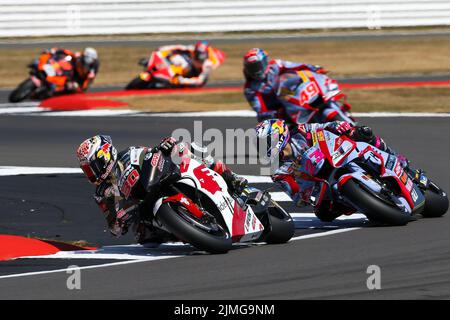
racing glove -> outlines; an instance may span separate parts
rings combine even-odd
[[[158,147],[159,150],[163,152],[163,154],[168,155],[172,152],[173,147],[175,146],[177,142],[175,138],[171,137],[165,137],[160,143]]]
[[[353,128],[352,124],[348,123],[350,122],[340,121],[336,121],[335,128],[334,128],[337,133],[341,135],[348,134],[350,134]]]
[[[321,66],[319,65],[314,65],[315,69],[316,69],[315,72],[319,74],[327,74],[328,72],[328,70],[327,70]]]

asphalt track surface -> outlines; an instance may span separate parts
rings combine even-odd
[[[302,240],[274,246],[255,246],[233,250],[225,255],[211,255],[197,254],[165,260],[141,262],[93,269],[82,270],[82,290],[67,290],[67,272],[61,272],[0,279],[0,299],[96,299],[120,298],[133,299],[289,299],[312,298],[450,298],[450,254],[448,250],[450,221],[448,217],[432,219],[421,219],[404,227],[365,227],[349,232]],[[2,151],[0,166],[18,166],[75,167],[74,150],[83,139],[97,133],[109,133],[119,149],[131,145],[153,145],[177,128],[193,129],[193,118],[101,117],[97,118],[21,116],[0,117],[0,147]],[[0,177],[1,210],[0,233],[27,234],[70,240],[82,239],[98,245],[125,244],[133,241],[129,238],[112,239],[104,231],[104,220],[91,199],[92,187],[79,175],[53,175]],[[450,190],[450,174],[448,169],[450,125],[450,118],[365,118],[360,121],[374,128],[395,148],[408,156],[414,165],[426,169],[430,176],[446,190]],[[0,276],[24,272],[60,269],[74,264],[79,266],[106,263],[111,261],[21,259],[0,263]],[[203,122],[203,129],[250,128],[256,123],[252,118],[200,118]],[[381,290],[369,291],[366,286],[368,265],[378,265],[381,269]],[[232,167],[241,174],[258,174],[258,166],[240,165]],[[300,235],[318,231],[303,229]]]

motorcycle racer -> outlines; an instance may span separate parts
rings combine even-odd
[[[274,118],[278,110],[283,106],[277,95],[280,74],[289,71],[310,70],[319,73],[326,73],[327,71],[321,66],[302,63],[296,63],[288,61],[284,61],[279,59],[270,59],[266,51],[259,48],[253,48],[245,54],[243,63],[244,67],[243,71],[245,79],[244,94],[249,104],[257,113],[257,117],[258,121],[262,121],[266,119]]]
[[[111,137],[103,135],[97,135],[84,141],[77,150],[77,157],[82,170],[92,184],[96,184],[96,190],[94,196],[96,202],[105,216],[109,230],[113,235],[118,236],[126,234],[132,225],[136,240],[140,243],[155,242],[161,243],[167,240],[165,232],[148,224],[153,203],[156,199],[147,199],[146,194],[156,194],[156,192],[146,192],[138,182],[142,173],[142,165],[149,164],[149,160],[159,151],[166,155],[176,154],[180,157],[190,157],[202,162],[207,167],[218,173],[223,177],[231,191],[241,193],[247,184],[247,180],[236,175],[222,162],[218,160],[214,160],[211,156],[206,154],[205,148],[199,147],[194,143],[190,145],[183,142],[178,143],[173,137],[164,138],[158,145],[152,148],[146,147],[130,147],[120,152],[113,146]]]
[[[389,147],[386,144],[379,136],[375,136],[371,128],[366,126],[354,126],[347,122],[341,121],[330,122],[321,124],[316,123],[308,124],[301,124],[290,130],[284,120],[271,119],[259,123],[255,128],[258,139],[262,139],[267,142],[267,146],[266,155],[273,161],[279,159],[279,165],[272,176],[272,180],[280,186],[291,198],[297,206],[302,207],[309,203],[309,199],[316,186],[316,174],[314,164],[307,161],[303,156],[313,144],[313,141],[316,130],[323,129],[338,135],[346,135],[354,140],[368,143],[381,150],[397,156],[402,163],[403,168],[408,166],[408,160],[403,156],[399,155]],[[320,206],[315,208],[315,213],[318,218],[324,221],[331,221],[343,214],[350,214],[354,212],[348,212],[348,208],[336,203],[331,203],[324,200]]]
[[[181,74],[176,77],[172,80],[172,84],[177,85],[195,87],[199,87],[205,85],[210,74],[213,68],[213,64],[209,57],[209,43],[206,41],[199,41],[193,45],[172,45],[160,47],[158,50],[158,54],[165,58],[171,65],[175,65],[181,68]]]
[[[63,71],[54,77],[55,86],[51,88],[53,92],[58,92],[62,91],[71,93],[82,92],[86,91],[97,75],[99,66],[98,52],[93,48],[86,47],[83,52],[74,52],[70,50],[62,48],[53,48],[45,50],[41,55],[38,61],[40,67],[48,63],[57,62]]]

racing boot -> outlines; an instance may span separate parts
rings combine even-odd
[[[157,228],[152,225],[148,224],[144,222],[138,223],[135,233],[135,238],[137,242],[142,245],[149,246],[158,246],[163,243],[174,242],[178,241],[175,236],[163,230]]]
[[[240,195],[246,187],[247,187],[248,183],[247,179],[241,177],[234,173],[229,170],[227,170],[222,173],[222,176],[227,184],[230,191],[236,195]]]

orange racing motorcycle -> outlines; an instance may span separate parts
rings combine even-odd
[[[41,100],[54,95],[66,93],[65,84],[68,78],[73,78],[74,72],[70,56],[66,56],[61,58],[51,56],[49,53],[43,53],[39,58],[34,60],[28,65],[29,71],[29,78],[24,81],[14,90],[9,94],[9,102],[19,102],[26,99]]]

